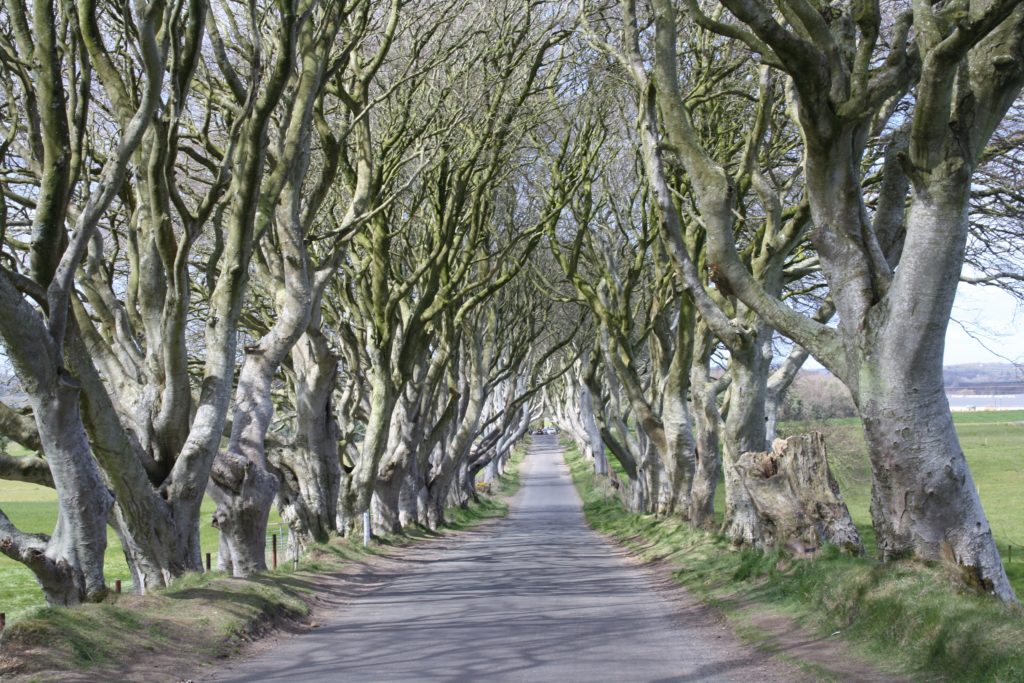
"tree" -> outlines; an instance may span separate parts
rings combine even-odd
[[[355,46],[366,38],[369,4],[354,5],[327,3],[321,6],[311,5],[305,21],[296,30],[294,53],[298,72],[290,86],[291,106],[281,116],[277,145],[273,153],[274,167],[261,185],[256,231],[268,233],[259,262],[263,282],[274,298],[274,321],[254,345],[246,347],[246,356],[238,376],[229,445],[215,460],[209,491],[218,506],[213,518],[221,533],[220,567],[241,576],[266,569],[265,546],[267,519],[280,484],[268,461],[266,439],[274,411],[271,390],[276,373],[299,339],[309,331],[313,305],[320,302],[327,278],[335,266],[333,257],[316,270],[306,247],[312,216],[303,200],[310,161],[314,117],[330,74],[343,79],[345,66],[351,64],[365,90],[388,49],[397,23],[398,4],[394,2],[382,41],[384,46],[365,65]],[[341,226],[337,228],[336,239],[347,236],[362,217],[360,196],[356,194]],[[336,37],[342,24],[349,24],[340,49],[335,52]],[[275,455],[278,462],[287,462],[290,451],[279,449]],[[330,173],[320,179],[321,184],[333,181]],[[313,525],[304,524],[301,531],[317,528]],[[315,206],[319,194],[311,195]]]
[[[17,257],[0,270],[0,336],[33,412],[38,438],[58,499],[58,520],[53,536],[22,533],[0,512],[0,551],[32,569],[49,604],[65,605],[102,598],[106,593],[103,572],[107,515],[114,500],[93,456],[80,407],[83,384],[75,374],[74,349],[80,342],[71,311],[75,273],[108,210],[121,188],[131,161],[160,106],[168,46],[157,38],[170,28],[175,11],[185,11],[158,1],[136,7],[105,8],[137,27],[131,38],[139,73],[137,98],[121,100],[125,115],[113,127],[119,134],[115,146],[89,159],[83,143],[88,116],[93,113],[90,84],[94,64],[103,87],[114,86],[103,66],[105,51],[94,35],[100,9],[89,1],[72,10],[71,6],[36,3],[30,20],[24,5],[14,0],[5,5],[5,18],[16,42],[4,46],[11,58],[4,76],[10,98],[5,162],[27,169],[25,183],[33,198],[15,194],[31,215],[28,270],[21,273]],[[63,74],[75,89],[69,98]],[[11,227],[8,214],[4,216],[5,233]],[[68,29],[58,37],[58,25]]]

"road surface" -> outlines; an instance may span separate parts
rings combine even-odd
[[[540,436],[522,468],[522,486],[508,518],[479,531],[463,534],[436,556],[382,582],[379,587],[319,617],[321,628],[279,641],[255,656],[230,663],[210,678],[217,681],[376,681],[737,681],[762,683],[787,682],[798,678],[794,671],[741,644],[702,607],[677,601],[585,524],[579,499],[573,488],[555,436]]]

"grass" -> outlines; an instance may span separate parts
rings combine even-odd
[[[0,507],[22,531],[37,533],[52,533],[56,520],[56,495],[52,489],[32,484],[0,480]],[[0,554],[0,612],[6,613],[7,623],[11,624],[46,604],[32,572],[19,563]],[[455,529],[468,527],[486,519],[503,516],[507,513],[507,506],[499,499],[518,486],[517,459],[513,461],[505,477],[496,485],[494,492],[502,495],[495,497],[482,497],[480,504],[466,509],[453,509],[447,512],[449,526]],[[119,539],[112,529],[108,529],[108,542],[105,560],[105,575],[109,586],[113,587],[115,580],[121,579],[127,592],[131,579]],[[209,524],[214,508],[214,502],[207,497],[202,504],[200,536],[201,550],[216,557],[219,541],[218,531]],[[271,511],[270,526],[280,525],[280,520],[276,508]]]
[[[41,680],[60,680],[62,671],[93,671],[97,679],[116,679],[123,664],[142,657],[187,652],[190,665],[230,655],[244,641],[254,637],[276,622],[301,618],[310,612],[306,598],[317,585],[307,566],[300,565],[299,569],[283,568],[250,579],[233,579],[218,573],[188,575],[177,581],[172,588],[153,592],[147,596],[113,595],[104,603],[83,605],[73,608],[44,608],[36,610],[9,627],[4,634],[4,668],[0,668],[0,676],[13,673],[33,673]]]
[[[3,655],[0,659],[0,678],[12,673],[27,673],[40,680],[61,680],[61,671],[85,671],[98,680],[117,679],[125,662],[132,662],[142,654],[169,657],[171,669],[185,657],[192,666],[230,655],[245,641],[251,640],[278,623],[301,618],[309,613],[310,597],[316,592],[324,573],[339,571],[347,564],[381,552],[384,547],[404,546],[439,534],[423,530],[410,530],[409,534],[379,538],[367,548],[358,540],[335,538],[330,543],[314,546],[295,567],[291,562],[252,578],[235,579],[218,572],[188,574],[176,580],[171,587],[144,596],[111,594],[104,603],[83,605],[73,608],[35,608],[22,611],[21,618],[9,625],[3,636]],[[449,529],[465,529],[506,514],[509,506],[503,501],[519,488],[518,467],[526,450],[516,451],[503,478],[492,488],[492,494],[464,509],[456,508],[445,511]],[[25,502],[35,504],[46,503],[32,500],[32,491],[20,490]],[[26,521],[34,508],[24,508]]]
[[[629,513],[623,509],[617,493],[606,481],[594,476],[588,463],[571,448],[566,457],[583,501],[587,518],[592,527],[633,548],[643,559],[671,561],[676,580],[725,613],[743,632],[758,633],[749,623],[752,612],[783,614],[824,638],[837,632],[873,662],[882,662],[922,680],[983,681],[1024,681],[1024,612],[970,592],[942,567],[905,562],[882,565],[870,559],[842,557],[835,549],[828,549],[815,561],[794,561],[780,554],[735,549],[723,538],[693,529],[683,522]]]

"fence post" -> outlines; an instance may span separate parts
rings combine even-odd
[[[122,583],[120,579],[116,579],[118,580],[115,580],[115,592],[119,595],[122,591]]]
[[[290,526],[287,530],[288,538],[288,543],[292,554],[293,566],[293,570],[298,570],[299,562],[299,543],[298,538],[294,531]]]
[[[275,569],[277,568],[277,533],[272,534],[272,568]]]
[[[0,633],[1,633],[5,630],[6,624],[6,615],[7,614],[0,612]]]
[[[207,552],[205,555],[205,567],[207,572],[211,572],[211,553]]]

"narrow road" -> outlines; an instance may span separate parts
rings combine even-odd
[[[702,607],[677,603],[653,585],[652,579],[586,525],[555,436],[535,437],[533,451],[522,467],[522,488],[507,519],[478,532],[465,534],[436,558],[392,579],[332,613],[320,615],[323,627],[285,640],[254,657],[228,665],[213,678],[218,681],[559,681],[754,681],[758,683],[793,681],[795,672],[740,643]]]

